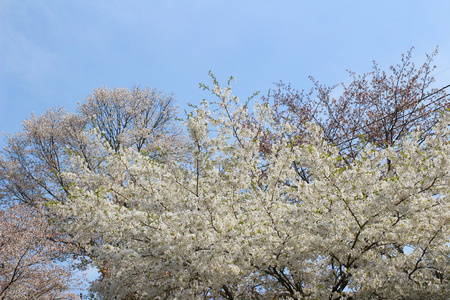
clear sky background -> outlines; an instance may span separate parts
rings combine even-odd
[[[277,81],[291,82],[296,89],[309,89],[311,85],[308,79],[309,74],[327,85],[349,81],[346,68],[360,73],[370,71],[373,59],[383,68],[400,61],[401,55],[414,45],[414,61],[420,64],[425,60],[425,53],[430,53],[439,45],[439,54],[436,60],[436,88],[450,83],[450,1],[420,1],[410,0],[388,1],[339,1],[229,0],[225,1],[205,0],[116,1],[110,0],[0,0],[0,132],[11,133],[19,131],[23,120],[29,117],[31,113],[41,114],[53,106],[63,106],[74,112],[78,102],[102,85],[112,88],[146,85],[174,95],[181,109],[187,109],[187,102],[197,104],[210,94],[199,90],[199,83],[212,83],[207,74],[211,69],[223,83],[231,74],[238,79],[233,88],[237,97],[246,98],[256,91],[266,92]],[[6,145],[2,139],[0,147]]]
[[[400,55],[414,45],[414,60],[420,64],[439,44],[440,48],[437,60],[437,86],[450,84],[450,1],[378,1],[307,1],[193,0],[140,1],[86,0],[69,1],[61,0],[0,0],[0,132],[13,133],[21,129],[22,122],[33,112],[40,114],[52,106],[63,106],[74,112],[78,103],[103,84],[110,88],[131,87],[141,84],[156,88],[166,93],[173,93],[182,109],[190,102],[195,104],[209,95],[198,88],[200,82],[211,83],[207,71],[211,70],[224,82],[231,74],[238,79],[233,88],[238,96],[246,98],[256,91],[266,92],[277,81],[291,82],[296,89],[307,89],[311,86],[307,77],[311,75],[327,85],[349,80],[345,69],[361,72],[370,71],[372,60],[377,60],[383,68],[400,61]]]

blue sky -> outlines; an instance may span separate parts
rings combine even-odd
[[[330,1],[258,1],[242,0],[238,1],[190,0],[143,1],[133,0],[123,1],[79,0],[75,1],[53,0],[0,0],[0,132],[13,133],[21,129],[21,123],[33,112],[39,115],[52,106],[63,106],[74,112],[78,102],[101,86],[114,87],[131,87],[141,84],[174,94],[181,109],[187,109],[187,102],[196,104],[209,95],[199,89],[199,83],[211,83],[207,73],[210,69],[224,82],[231,74],[237,78],[234,88],[235,93],[244,99],[256,91],[266,92],[279,80],[290,82],[297,89],[310,88],[309,74],[327,85],[349,80],[345,69],[361,72],[370,71],[372,60],[377,60],[383,68],[400,61],[400,55],[414,45],[414,60],[419,63],[439,45],[439,54],[435,62],[438,66],[436,72],[437,88],[450,83],[450,1]],[[2,139],[0,147],[5,145]]]
[[[150,86],[175,95],[179,105],[184,109],[187,102],[196,103],[209,95],[198,88],[198,82],[210,83],[207,73],[210,69],[223,81],[233,74],[237,79],[234,90],[238,96],[245,98],[255,91],[266,92],[277,81],[291,82],[296,89],[309,88],[308,74],[329,85],[348,80],[345,70],[350,69],[359,72],[369,71],[372,59],[386,67],[399,61],[401,55],[412,46],[416,47],[414,58],[418,63],[439,44],[437,86],[450,83],[450,55],[450,1],[246,1],[182,0],[152,1],[124,1],[0,0],[0,132],[11,133],[20,130],[22,121],[33,112],[40,114],[51,106],[64,106],[74,112],[78,102],[102,85],[112,88],[118,86],[132,87],[139,84]]]

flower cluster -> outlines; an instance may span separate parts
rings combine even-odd
[[[186,123],[190,137],[191,164],[176,161],[158,162],[130,147],[112,151],[94,171],[78,157],[73,157],[71,172],[64,173],[64,179],[70,182],[68,202],[54,207],[65,229],[91,253],[97,267],[108,270],[93,288],[106,299],[132,294],[145,298],[205,298],[244,299],[254,298],[333,299],[353,298],[362,299],[447,299],[450,295],[450,244],[449,175],[450,159],[449,130],[450,114],[445,113],[430,135],[423,141],[419,133],[409,135],[391,147],[380,149],[368,143],[350,163],[343,163],[344,158],[337,149],[324,140],[318,127],[309,124],[301,145],[295,145],[282,138],[271,143],[272,150],[264,156],[260,155],[261,123],[280,137],[284,131],[292,131],[292,125],[268,123],[273,113],[267,105],[255,103],[253,114],[232,95],[230,88],[216,85],[211,91],[220,99],[215,102],[206,102],[189,117]],[[295,164],[309,171],[308,180],[298,174]],[[260,126],[250,126],[255,118]]]

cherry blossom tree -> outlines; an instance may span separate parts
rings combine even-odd
[[[212,89],[218,100],[204,101],[186,121],[193,164],[189,165],[175,161],[158,162],[131,147],[113,148],[100,134],[92,140],[95,148],[107,155],[94,171],[81,156],[72,155],[72,166],[60,176],[70,183],[66,204],[53,204],[61,226],[93,255],[94,265],[107,268],[109,274],[95,283],[94,288],[104,299],[120,298],[132,294],[134,298],[280,299],[448,299],[450,295],[450,242],[449,178],[450,148],[449,113],[441,114],[437,123],[430,129],[414,131],[382,147],[375,140],[362,144],[349,163],[340,148],[329,143],[326,131],[311,123],[305,126],[302,144],[289,139],[298,130],[288,122],[272,122],[276,113],[265,103],[254,103],[254,114],[232,94],[229,86],[222,88],[216,83]],[[260,156],[262,128],[269,128],[278,139],[271,141],[269,152]],[[300,162],[310,173],[308,182],[291,166]]]
[[[184,135],[176,123],[177,110],[174,104],[174,98],[153,89],[136,87],[132,89],[118,88],[111,90],[101,87],[80,104],[77,113],[70,113],[61,108],[51,108],[42,116],[33,115],[23,123],[23,131],[7,137],[7,145],[0,154],[0,203],[9,206],[16,203],[21,203],[35,209],[34,214],[41,212],[50,222],[53,217],[44,206],[50,203],[65,203],[71,195],[68,190],[72,183],[61,175],[70,168],[70,156],[78,156],[93,172],[98,171],[110,153],[106,153],[92,141],[99,135],[104,143],[116,152],[125,147],[134,149],[147,158],[157,161],[175,160],[180,161],[187,160]],[[85,251],[85,245],[81,243],[74,244],[71,250],[73,254],[89,260],[95,254]],[[45,230],[41,232],[51,234],[48,239],[55,242],[55,251],[59,249],[61,235]],[[30,234],[35,232],[30,222],[24,222],[24,226],[31,226]],[[95,243],[98,237],[94,234],[88,243]],[[54,275],[61,275],[64,280],[66,274],[58,271]],[[19,280],[17,284],[28,284]],[[16,235],[15,239],[20,239],[21,235]],[[23,236],[25,245],[27,236]],[[46,251],[42,255],[51,253]]]
[[[0,299],[79,299],[68,291],[75,282],[71,270],[67,267],[54,262],[59,260],[63,261],[70,252],[70,243],[64,243],[56,230],[50,226],[47,221],[38,210],[22,205],[16,205],[0,209]]]
[[[435,69],[433,60],[437,54],[437,48],[431,55],[427,55],[424,63],[417,68],[412,60],[412,47],[401,59],[399,64],[389,67],[388,71],[382,70],[375,61],[371,72],[360,75],[348,70],[351,79],[350,83],[330,86],[322,84],[311,77],[313,88],[308,92],[295,90],[291,85],[281,82],[277,83],[277,88],[264,97],[263,101],[273,106],[275,112],[273,121],[280,124],[286,122],[297,128],[289,137],[294,143],[302,143],[307,123],[311,122],[322,128],[324,139],[338,147],[346,156],[349,161],[358,154],[362,144],[369,142],[375,144],[382,149],[393,145],[414,129],[420,128],[423,130],[422,139],[429,135],[433,126],[437,121],[442,110],[450,107],[450,98],[446,97],[445,89],[431,88],[434,81],[432,73]],[[262,137],[263,143],[262,152],[270,151],[271,140],[280,138],[265,130]]]
[[[7,137],[7,144],[0,158],[0,192],[7,201],[18,201],[32,205],[36,205],[51,201],[64,202],[67,196],[66,189],[70,183],[64,180],[61,176],[67,165],[69,155],[76,155],[82,157],[92,170],[103,161],[103,154],[91,146],[92,136],[101,134],[105,143],[117,152],[120,147],[131,147],[151,158],[160,160],[171,159],[183,160],[185,146],[183,134],[175,124],[176,111],[173,96],[167,96],[156,90],[137,87],[131,90],[124,88],[116,88],[111,91],[102,86],[81,103],[77,113],[70,113],[61,108],[51,108],[42,116],[33,115],[24,122],[23,131]]]

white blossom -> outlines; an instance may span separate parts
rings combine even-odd
[[[125,148],[107,157],[95,173],[74,158],[74,167],[64,177],[71,182],[68,204],[55,207],[67,231],[83,244],[96,238],[90,249],[97,267],[107,267],[109,274],[95,283],[95,288],[105,299],[124,296],[132,292],[143,298],[176,298],[183,299],[201,297],[228,298],[246,298],[341,299],[351,297],[355,299],[448,299],[450,295],[450,253],[449,168],[450,150],[448,125],[450,116],[447,112],[435,127],[434,134],[420,144],[417,135],[411,135],[393,147],[380,150],[369,144],[351,164],[341,164],[342,158],[337,149],[325,142],[318,127],[310,126],[306,145],[291,147],[286,139],[277,141],[272,146],[276,150],[262,159],[259,154],[258,128],[243,125],[251,118],[247,109],[233,97],[229,88],[223,90],[217,86],[212,90],[219,98],[217,111],[211,110],[206,102],[187,122],[192,144],[193,165],[171,161],[163,163],[152,160],[131,148]],[[292,167],[294,161],[311,171],[311,181],[303,180]],[[268,107],[255,104],[255,119],[264,120],[272,113]],[[275,131],[291,130],[289,124],[271,128]],[[212,135],[211,128],[218,130]]]

